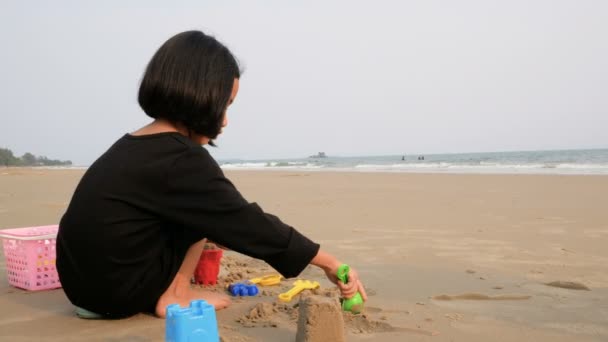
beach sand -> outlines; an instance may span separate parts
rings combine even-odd
[[[608,341],[608,176],[508,175],[477,175],[257,171],[229,171],[228,175],[249,201],[255,202],[318,242],[327,250],[358,269],[370,296],[362,316],[344,315],[346,341]],[[4,256],[0,257],[0,340],[21,341],[164,341],[164,321],[144,314],[118,321],[91,321],[78,319],[61,289],[29,293],[7,284]],[[84,170],[0,169],[0,228],[57,224]],[[273,287],[262,287],[260,296],[234,299],[232,307],[218,312],[218,323],[223,341],[295,341],[299,297],[288,303],[278,302],[277,295],[291,287],[291,279]],[[218,292],[227,279],[249,278],[274,272],[262,262],[227,251],[222,262]],[[337,293],[318,269],[308,267],[299,278],[319,281],[322,288],[306,295],[337,298]]]

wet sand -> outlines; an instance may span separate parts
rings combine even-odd
[[[608,224],[608,176],[506,175],[477,175],[248,171],[229,171],[228,175],[249,201],[255,202],[320,243],[323,247],[359,269],[371,297],[362,316],[343,316],[347,340],[420,341],[608,341]],[[89,321],[78,319],[61,289],[34,293],[12,288],[7,284],[4,258],[0,255],[0,340],[23,341],[39,340],[60,341],[164,341],[164,321],[147,315],[116,321]],[[58,223],[83,170],[10,169],[0,168],[0,229]],[[277,295],[289,289],[293,278],[277,286],[260,288],[260,296],[235,299],[231,307],[218,313],[220,332],[224,341],[295,341],[298,317],[297,298],[288,304],[277,301]],[[224,258],[217,292],[229,280],[246,279],[274,272],[262,262],[229,251]],[[308,268],[300,278],[319,281],[322,288],[309,295],[337,298],[337,293],[318,269]]]

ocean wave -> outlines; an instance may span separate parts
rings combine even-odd
[[[558,164],[557,163],[556,168],[569,169],[604,169],[608,170],[608,164],[580,164],[564,163],[562,164]]]
[[[355,170],[366,171],[406,171],[420,172],[429,171],[448,172],[450,171],[490,173],[524,173],[528,172],[535,173],[566,173],[589,174],[608,174],[608,164],[572,164],[564,163],[560,164],[550,163],[496,163],[486,162],[466,164],[460,163],[437,162],[435,163],[412,163],[390,164],[358,164],[353,167]]]
[[[223,168],[229,168],[240,169],[242,168],[247,169],[251,169],[264,168],[267,163],[261,163],[246,162],[242,163],[225,163],[220,166]]]
[[[355,165],[355,169],[448,169],[452,168],[467,169],[491,168],[520,169],[531,169],[544,168],[547,166],[543,164],[508,164],[490,163],[470,164],[466,164],[442,162],[436,163],[413,163],[391,164],[359,164]]]
[[[254,162],[232,163],[225,163],[221,164],[221,168],[226,169],[291,169],[316,169],[323,168],[324,165],[302,162],[297,162],[271,161],[269,162]]]
[[[597,174],[608,175],[608,163],[568,163],[556,161],[548,162],[531,161],[527,163],[516,161],[493,161],[456,161],[452,162],[444,161],[406,162],[398,163],[393,161],[384,163],[380,161],[365,161],[360,160],[341,160],[337,159],[325,161],[316,161],[312,162],[305,160],[291,161],[276,160],[241,162],[227,162],[220,165],[224,169],[262,170],[300,170],[372,172],[381,172],[456,173],[482,173],[525,174]]]

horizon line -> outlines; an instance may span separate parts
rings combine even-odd
[[[330,154],[325,153],[328,158],[346,158],[369,157],[405,156],[420,156],[447,155],[470,154],[502,153],[541,152],[554,152],[587,151],[595,151],[608,150],[608,147],[602,147],[598,148],[576,148],[554,149],[526,150],[510,150],[488,151],[460,152],[421,153],[393,153],[379,154],[357,155],[345,153]],[[292,157],[278,157],[256,158],[240,158],[236,157],[228,158],[217,158],[217,160],[247,160],[251,161],[277,159],[275,160],[296,159],[314,159],[312,154],[308,156]]]

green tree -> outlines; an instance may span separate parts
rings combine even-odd
[[[21,157],[22,162],[24,166],[33,166],[37,164],[36,156],[28,152]]]
[[[14,156],[12,151],[8,149],[4,148],[0,148],[0,165],[7,166],[14,166],[19,164],[19,159]]]
[[[45,156],[37,157],[31,153],[26,153],[20,158],[15,157],[13,153],[10,149],[4,148],[0,148],[0,166],[37,166],[41,165],[46,166],[67,166],[72,165],[72,162],[68,160],[64,161],[58,160],[54,160],[50,159]]]

